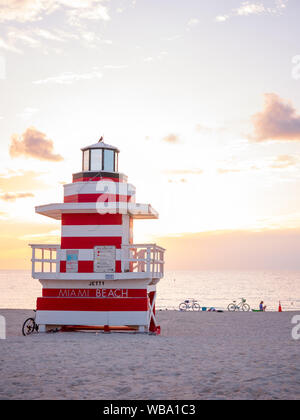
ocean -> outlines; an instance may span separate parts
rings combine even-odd
[[[276,311],[280,300],[284,311],[300,310],[300,271],[168,271],[158,285],[158,291],[156,308],[161,309],[178,309],[178,305],[187,298],[197,299],[201,307],[213,307],[217,309],[225,309],[234,300],[240,301],[243,296],[253,309],[257,309],[261,299],[267,306],[267,310]],[[0,270],[0,308],[31,309],[35,308],[37,296],[41,296],[41,287],[38,281],[31,278],[31,272],[23,270]]]

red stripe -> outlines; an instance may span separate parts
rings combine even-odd
[[[92,249],[96,246],[115,246],[120,250],[122,242],[122,237],[61,237],[61,249]]]
[[[89,177],[81,177],[83,178],[74,179],[73,177],[73,183],[80,182],[100,181],[111,181],[119,183],[124,183],[125,181],[126,180],[121,180],[117,178],[107,178],[95,177],[97,178]]]
[[[147,297],[147,289],[106,289],[102,288],[94,289],[48,289],[42,288],[42,296],[45,297],[76,298],[74,297],[81,298],[93,298],[97,297],[99,298],[103,297],[109,298],[113,296],[115,298],[136,297],[134,298],[141,297]]]
[[[69,311],[148,311],[148,298],[53,298],[43,297],[37,299],[37,310]]]
[[[62,214],[62,225],[122,225],[122,214],[104,214],[104,215],[96,213],[84,213],[80,214]]]
[[[116,273],[120,273],[122,272],[121,265],[121,261],[119,260],[116,261],[116,266],[115,271]]]
[[[131,200],[132,196],[113,194],[101,193],[103,194],[76,194],[64,197],[64,203],[79,203],[98,202],[96,201],[105,202],[128,202]]]
[[[78,261],[78,273],[93,273],[94,271],[94,262],[92,261]],[[66,273],[66,261],[60,261],[60,272],[62,273]],[[116,261],[115,266],[115,271],[116,273],[120,273],[121,271],[121,261]]]

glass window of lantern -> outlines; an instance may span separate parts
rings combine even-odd
[[[87,151],[84,151],[83,156],[83,171],[89,171],[89,150],[85,150]]]
[[[102,169],[102,149],[92,149],[91,152],[91,166],[90,170],[93,171],[101,171]]]
[[[115,172],[118,172],[118,153],[115,153]]]
[[[114,172],[114,151],[112,150],[105,149],[104,152],[104,171],[113,172]]]

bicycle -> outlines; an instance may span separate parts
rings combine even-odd
[[[250,306],[246,303],[246,299],[242,298],[241,297],[241,302],[238,304],[236,304],[236,301],[233,301],[233,303],[229,304],[227,309],[231,312],[235,311],[239,311],[241,310],[245,312],[251,311],[250,310]]]
[[[194,311],[200,311],[200,306],[196,299],[188,299],[181,303],[180,302],[179,309],[181,311],[186,311],[190,309],[191,309]]]
[[[27,336],[33,333],[34,332],[38,332],[39,327],[37,323],[36,325],[35,318],[30,317],[24,321],[22,328],[22,334],[25,336]],[[36,312],[35,309],[34,312]]]

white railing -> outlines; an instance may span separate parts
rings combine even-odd
[[[60,249],[60,245],[56,244],[30,244],[32,251],[32,260],[31,258],[32,266],[32,276],[37,273],[58,273],[60,268],[60,257],[59,253]],[[39,267],[37,266],[39,263]],[[49,256],[49,258],[46,257]]]
[[[163,277],[164,273],[164,255],[165,249],[154,244],[132,244],[130,245],[122,245],[123,254],[122,263],[122,272],[128,272],[145,273],[151,277],[155,277],[159,278]]]
[[[129,245],[122,245],[121,259],[122,269],[124,276],[128,273],[136,273],[135,278],[142,278],[146,277],[155,278],[162,278],[164,274],[164,255],[165,249],[154,244],[133,244]],[[50,278],[55,278],[55,274],[60,272],[60,264],[61,258],[60,245],[56,244],[30,244],[32,251],[32,277],[35,278],[44,274],[43,278],[47,278],[46,275],[53,274]],[[101,273],[94,273],[97,277],[101,277]]]

